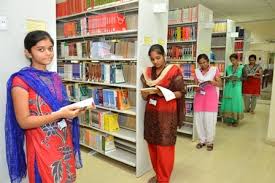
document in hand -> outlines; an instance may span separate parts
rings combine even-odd
[[[211,81],[209,80],[207,81],[202,82],[197,85],[187,85],[187,88],[202,88],[209,84],[211,84]]]
[[[82,108],[84,109],[82,110],[87,109],[93,109],[97,108],[95,106],[94,100],[91,96],[91,98],[86,99],[82,101],[77,102],[66,106],[64,107],[70,107],[70,106]]]
[[[141,91],[149,92],[149,94],[155,94],[160,90],[162,93],[166,101],[169,101],[176,98],[174,93],[170,90],[166,88],[160,86],[156,86],[154,87],[146,88],[142,88]]]
[[[160,86],[156,86],[162,93],[166,101],[169,101],[176,98],[175,94],[170,90],[166,88]]]
[[[159,90],[159,89],[155,87],[151,87],[149,88],[141,88],[141,91],[146,92],[150,94],[156,94]]]

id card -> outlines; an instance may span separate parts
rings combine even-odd
[[[156,106],[157,102],[157,100],[151,99],[149,100],[149,104]]]
[[[206,93],[205,91],[201,90],[200,89],[200,94],[203,95],[207,94]]]
[[[61,130],[67,127],[67,124],[65,120],[64,119],[59,122],[58,123],[58,128]]]

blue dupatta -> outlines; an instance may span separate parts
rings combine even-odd
[[[6,109],[5,126],[6,148],[6,156],[9,172],[10,179],[12,183],[22,182],[22,178],[26,177],[26,164],[24,148],[24,131],[19,125],[16,119],[15,114],[12,98],[11,94],[12,84],[14,77],[18,76],[30,86],[49,106],[53,112],[58,110],[62,107],[68,105],[69,103],[66,91],[58,74],[54,72],[44,71],[38,70],[31,67],[27,67],[22,69],[18,72],[13,74],[9,79],[7,83],[7,100]],[[79,137],[80,136],[78,119],[77,117],[72,120],[72,136],[74,151],[76,162],[76,167],[81,169],[82,165],[80,154],[80,150]],[[52,80],[55,88],[46,84],[39,76],[43,76],[48,78]],[[36,172],[36,180],[39,180],[39,175],[37,175],[37,169]],[[55,89],[55,96],[51,91],[51,89]]]

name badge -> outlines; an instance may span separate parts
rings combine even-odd
[[[67,124],[65,120],[64,119],[59,122],[58,123],[58,128],[61,130],[67,127]]]
[[[203,95],[207,94],[206,93],[205,91],[201,90],[200,89],[200,94]]]
[[[157,102],[157,100],[150,99],[149,102],[149,104],[156,106]]]

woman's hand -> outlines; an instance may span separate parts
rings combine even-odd
[[[159,96],[163,96],[162,92],[159,90],[157,92],[158,97]]]
[[[218,84],[218,82],[214,80],[210,81],[210,82],[213,86],[217,86]]]
[[[85,109],[74,106],[67,106],[69,107],[64,107],[60,109],[60,110],[56,112],[60,117],[61,118],[73,119],[74,118],[81,114],[83,114],[85,111]]]
[[[143,91],[141,91],[142,98],[145,100],[147,100],[148,95],[149,97],[149,92]]]

